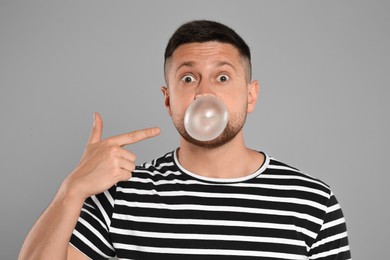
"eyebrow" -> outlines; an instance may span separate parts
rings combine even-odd
[[[220,67],[227,66],[231,67],[235,72],[236,70],[236,69],[231,62],[225,61],[218,61],[216,65],[216,67]],[[183,67],[193,67],[195,66],[195,62],[191,61],[187,61],[182,63],[177,67],[176,72],[180,70]]]
[[[183,67],[193,67],[195,64],[195,62],[189,61],[181,63],[178,67],[177,66],[176,72],[178,71]]]
[[[225,61],[220,61],[217,63],[217,67],[227,66],[231,67],[235,72],[236,70],[236,69],[231,62]]]

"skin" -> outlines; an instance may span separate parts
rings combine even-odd
[[[259,93],[259,85],[257,81],[249,81],[249,65],[247,59],[241,56],[236,48],[230,44],[215,42],[208,42],[204,43],[195,43],[183,44],[176,49],[167,64],[165,74],[167,87],[161,87],[164,95],[166,109],[180,135],[180,148],[178,152],[178,158],[183,167],[192,172],[206,177],[223,178],[234,178],[241,177],[251,174],[259,168],[264,159],[262,155],[246,147],[244,141],[242,129],[247,113],[253,112]],[[197,142],[188,137],[182,124],[185,111],[192,101],[201,95],[213,95],[221,99],[227,107],[230,115],[229,125],[235,128],[233,132],[234,136],[225,137],[207,142]],[[236,163],[231,165],[232,160]]]
[[[262,154],[247,148],[244,143],[242,128],[245,122],[246,114],[253,111],[257,100],[259,88],[257,80],[249,82],[248,71],[249,66],[247,60],[241,56],[233,45],[213,42],[185,44],[176,49],[167,63],[165,70],[167,87],[162,87],[165,106],[180,134],[180,148],[178,154],[180,162],[186,169],[202,176],[218,178],[232,178],[243,177],[256,171],[264,161]],[[105,191],[118,182],[128,180],[135,167],[135,155],[122,147],[160,134],[160,128],[150,128],[136,131],[112,137],[102,140],[103,123],[99,113],[94,113],[94,125],[82,158],[79,164],[63,182],[53,200],[34,225],[28,235],[23,245],[18,259],[70,259],[75,260],[88,258],[69,244],[70,237],[77,222],[84,200],[91,196]],[[197,143],[184,137],[183,131],[180,127],[186,108],[196,97],[202,95],[214,95],[223,100],[231,115],[234,115],[229,123],[236,129],[230,137],[222,137],[226,140],[212,140],[206,145]]]

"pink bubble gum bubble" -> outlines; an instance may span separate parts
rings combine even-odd
[[[226,126],[228,122],[228,112],[226,107],[222,101],[216,97],[209,95],[205,95],[207,96],[202,96],[194,100],[187,109],[184,118],[184,125],[187,132],[191,137],[200,141],[210,141],[216,138],[222,133]]]

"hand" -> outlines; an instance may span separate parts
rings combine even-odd
[[[68,191],[70,191],[78,197],[83,200],[91,196],[105,191],[120,181],[124,181],[129,179],[133,170],[135,169],[135,162],[136,156],[131,152],[123,148],[123,146],[135,143],[142,140],[156,136],[160,133],[160,128],[149,128],[111,137],[101,141],[103,127],[103,123],[99,113],[94,113],[94,125],[84,153],[80,162],[76,168],[67,178],[64,183]]]

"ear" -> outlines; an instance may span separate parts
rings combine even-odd
[[[163,86],[162,85],[161,90],[164,96],[164,104],[166,108],[169,115],[169,116],[173,115],[171,113],[170,105],[169,90],[167,87]]]
[[[257,80],[253,80],[253,81],[249,83],[248,88],[248,104],[247,111],[248,113],[253,112],[259,95],[259,84]]]

